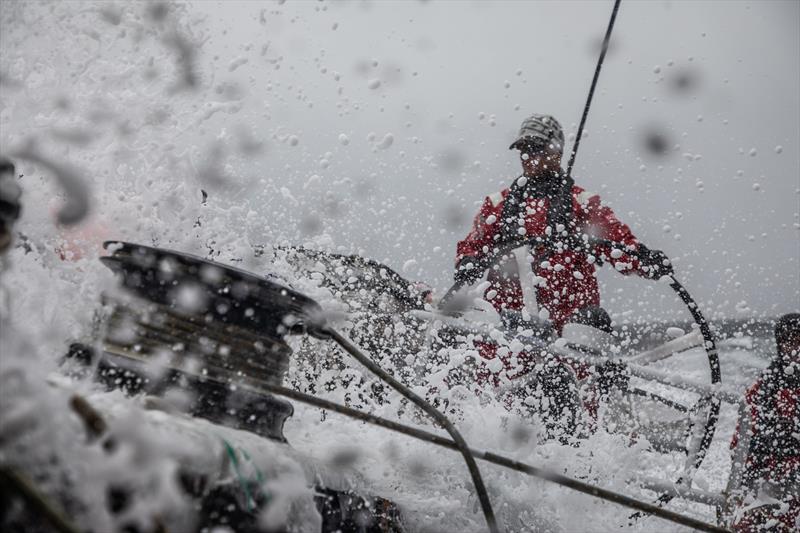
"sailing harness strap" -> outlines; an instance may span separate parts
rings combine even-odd
[[[573,193],[574,179],[558,171],[552,171],[548,175],[532,178],[521,176],[512,183],[503,202],[500,231],[496,237],[496,248],[515,248],[528,245],[534,253],[533,272],[536,275],[540,264],[555,253],[567,250],[588,252],[588,244],[579,231],[573,208]],[[529,237],[524,231],[529,200],[547,202],[546,231],[545,236]],[[493,263],[503,260],[503,254],[499,254],[483,264],[485,268],[491,267]]]

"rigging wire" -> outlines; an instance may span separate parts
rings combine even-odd
[[[570,178],[584,128],[599,76],[610,41],[611,35],[621,0],[615,0],[615,2],[603,42],[600,55],[597,63],[593,78],[582,115],[579,127],[576,135],[576,139],[571,152],[566,175],[567,180]]]

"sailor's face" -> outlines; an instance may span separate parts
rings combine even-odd
[[[520,150],[520,159],[524,174],[528,176],[535,176],[549,170],[557,170],[560,166],[561,154],[546,148],[540,150],[526,149]]]
[[[778,345],[778,353],[787,360],[792,361],[800,361],[800,331],[796,331]]]

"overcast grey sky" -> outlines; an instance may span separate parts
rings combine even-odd
[[[335,244],[384,260],[400,269],[410,259],[404,273],[446,287],[456,240],[464,235],[482,197],[505,186],[518,172],[517,156],[506,149],[520,121],[530,112],[552,113],[572,132],[577,127],[612,2],[294,2],[281,5],[196,3],[216,30],[210,43],[224,67],[241,54],[255,59],[240,68],[252,81],[246,86],[251,98],[268,108],[270,125],[298,137],[298,146],[278,144],[260,165],[286,179],[286,186],[301,195],[317,188],[345,202],[338,217],[324,216],[318,225],[313,205],[306,206],[307,228],[331,233]],[[754,312],[772,314],[800,308],[800,235],[798,231],[800,115],[800,4],[796,2],[647,2],[623,2],[574,173],[579,184],[599,192],[644,242],[677,258],[679,276],[711,309],[730,316]],[[626,297],[608,304],[617,311],[664,291],[637,280],[622,279],[609,270],[600,276],[607,282],[606,301],[621,290]],[[650,156],[643,139],[651,131],[660,132],[670,145],[662,157]],[[372,194],[360,197],[335,186],[345,176],[370,187]],[[372,150],[370,133],[378,144],[388,132],[394,138],[391,148]],[[266,58],[278,59],[279,70],[265,67],[258,54],[267,42]],[[343,132],[351,141],[345,148],[337,140]],[[319,165],[330,151],[328,168]],[[308,187],[309,175],[322,178]]]
[[[193,150],[197,172],[166,171],[154,155],[148,172],[175,181],[176,191],[209,189],[211,205],[237,206],[257,230],[253,242],[303,242],[359,253],[386,262],[409,277],[427,281],[443,292],[450,282],[455,243],[464,236],[483,197],[506,186],[519,172],[518,156],[507,149],[521,120],[530,112],[550,113],[575,132],[613,2],[388,1],[290,2],[195,1],[182,10],[192,21],[199,88],[188,96],[156,91],[150,71],[163,67],[148,57],[145,4],[119,3],[110,16],[107,3],[60,4],[56,13],[80,13],[57,21],[50,30],[34,37],[38,23],[18,24],[15,11],[35,13],[33,8],[6,7],[2,71],[27,80],[24,91],[7,84],[3,101],[3,143],[34,130],[20,102],[34,108],[60,90],[77,100],[94,85],[110,99],[122,79],[147,109],[127,111],[164,151]],[[574,173],[577,183],[600,194],[642,241],[675,257],[678,275],[710,314],[729,316],[774,315],[800,308],[800,69],[800,3],[795,1],[626,1],[622,4]],[[604,303],[615,316],[682,316],[684,312],[668,288],[603,270]],[[207,115],[188,133],[171,135],[169,128],[185,123],[178,98],[190,98],[194,115]],[[114,229],[129,238],[148,240],[154,232],[140,219]],[[220,187],[203,180],[203,165],[216,158],[226,179]],[[129,195],[126,206],[134,218],[159,202]],[[644,144],[654,131],[665,141],[666,153],[656,156]],[[124,174],[115,159],[112,168],[94,168],[95,174]],[[165,233],[172,222],[163,204],[157,207]],[[99,196],[101,202],[120,201],[115,189]],[[128,73],[145,65],[144,82]],[[232,239],[240,227],[219,229],[228,233]],[[236,142],[254,149],[231,150]],[[63,30],[59,43],[47,42]],[[102,58],[83,65],[83,57]]]

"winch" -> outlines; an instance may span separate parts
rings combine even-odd
[[[268,394],[256,394],[238,386],[254,381],[280,386],[288,369],[291,349],[284,339],[285,334],[302,332],[308,315],[320,311],[316,303],[290,289],[233,267],[216,263],[188,254],[130,243],[110,242],[105,244],[111,255],[102,258],[103,263],[118,275],[122,290],[115,294],[103,294],[102,302],[107,312],[99,345],[101,352],[97,358],[97,377],[111,388],[120,388],[131,394],[145,393],[159,397],[175,386],[194,395],[187,413],[236,428],[248,430],[265,437],[285,441],[282,424],[294,412],[291,403]],[[71,354],[95,357],[85,345],[72,345]]]

